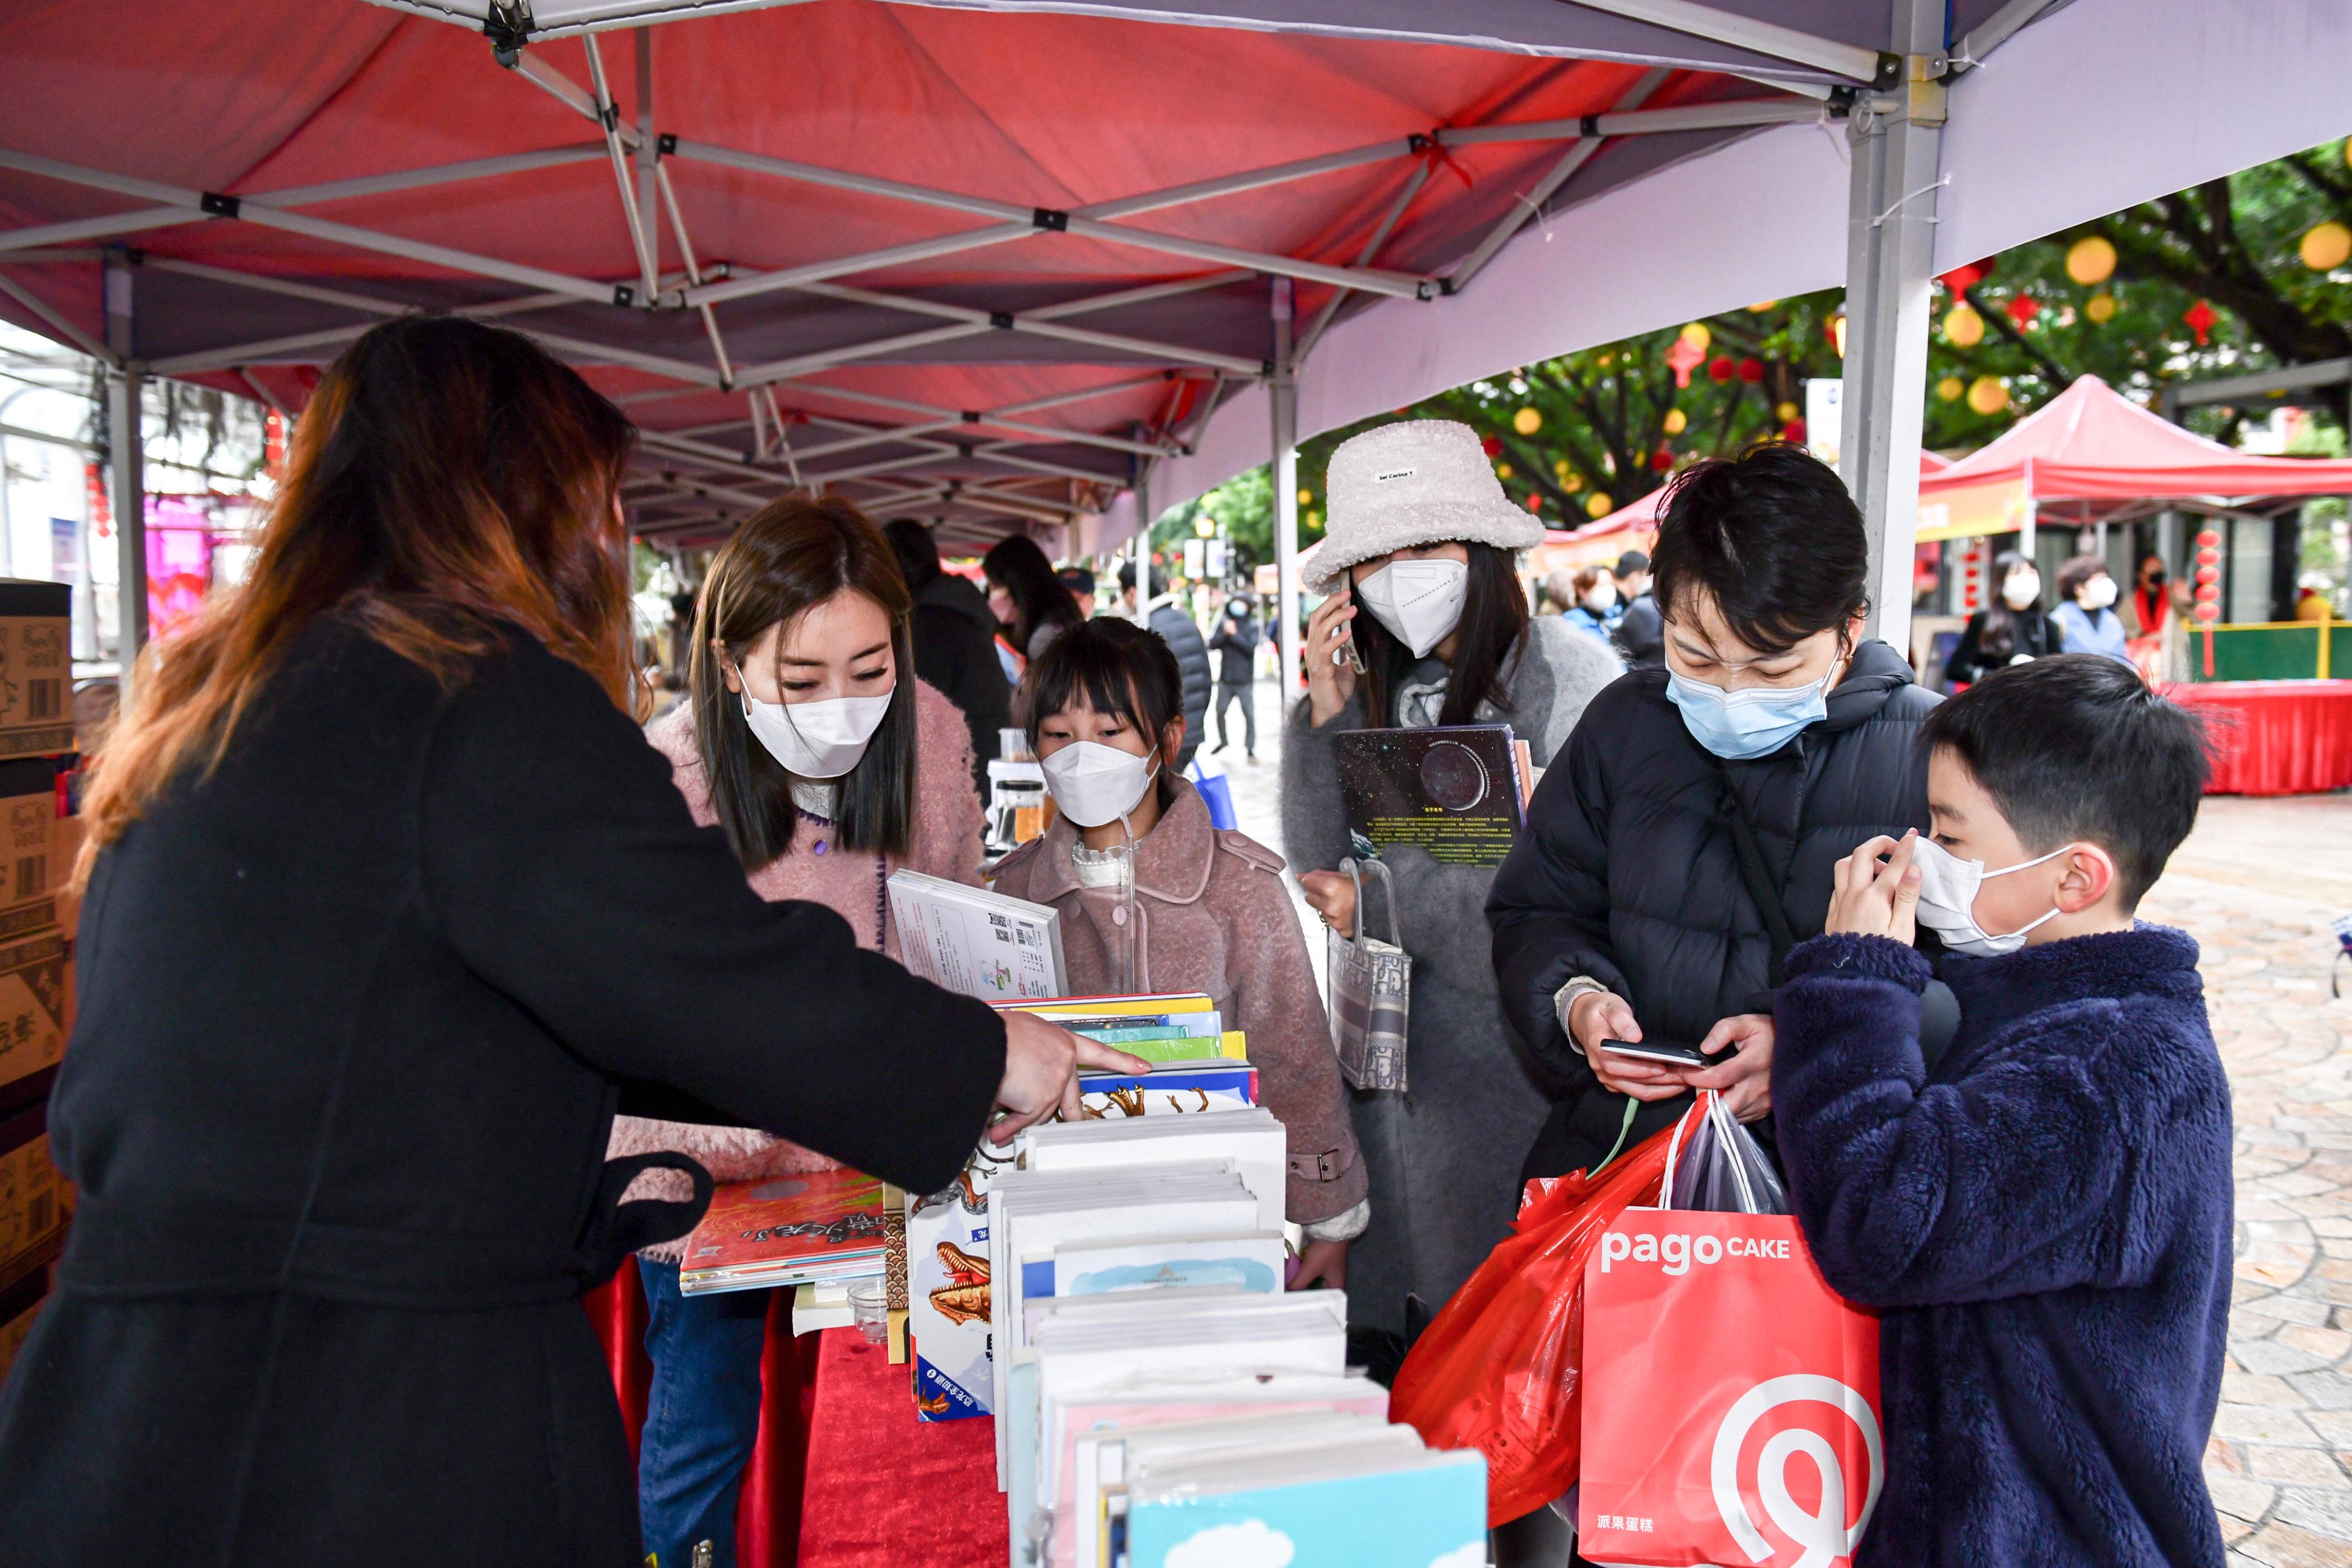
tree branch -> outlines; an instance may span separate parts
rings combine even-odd
[[[2074,377],[2037,344],[2029,340],[2004,310],[1991,306],[1984,300],[1980,285],[1966,291],[1968,301],[1992,330],[2021,350],[2049,381],[2061,389],[2071,383]]]

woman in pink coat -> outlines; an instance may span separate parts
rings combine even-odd
[[[1179,667],[1167,644],[1154,633],[1124,620],[1094,618],[1065,632],[1030,666],[1028,734],[1059,811],[1054,826],[1000,864],[996,890],[1059,909],[1067,975],[1073,994],[1199,992],[1213,997],[1227,1026],[1244,1030],[1263,1102],[1285,1125],[1289,1149],[1286,1216],[1307,1237],[1294,1289],[1319,1282],[1344,1288],[1347,1245],[1370,1221],[1367,1184],[1299,921],[1280,878],[1283,859],[1238,832],[1213,828],[1199,793],[1175,772],[1186,729]]]
[[[908,630],[911,604],[891,551],[873,524],[846,502],[788,498],[750,518],[714,560],[697,606],[690,681],[692,698],[650,729],[698,822],[721,828],[763,898],[821,902],[845,919],[862,946],[899,953],[884,888],[900,866],[967,884],[978,882],[982,818],[966,724],[947,697],[916,679]],[[757,1431],[768,1290],[681,1298],[677,1287],[683,1241],[648,1249],[638,1258],[651,1314],[646,1345],[655,1367],[638,1468],[644,1549],[653,1562],[677,1563],[733,1563],[737,1489]],[[833,1161],[761,1131],[623,1118],[614,1123],[610,1155],[680,1150],[725,1183],[828,1168]],[[672,1173],[649,1173],[631,1196],[684,1196],[653,1189]]]

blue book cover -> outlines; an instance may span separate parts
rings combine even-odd
[[[1124,1533],[1129,1568],[1486,1568],[1486,1468],[1483,1456],[1468,1451],[1434,1456],[1424,1467],[1190,1496],[1137,1499],[1126,1517]]]

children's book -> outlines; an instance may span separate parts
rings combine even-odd
[[[948,989],[988,1000],[1059,997],[1067,989],[1057,910],[907,869],[892,872],[887,887],[907,969]]]
[[[688,1239],[679,1281],[680,1294],[691,1295],[879,1275],[884,1271],[885,1227],[883,1184],[877,1179],[845,1168],[719,1185],[705,1216]]]
[[[1025,1168],[1034,1172],[1102,1171],[1176,1162],[1230,1160],[1261,1205],[1260,1228],[1276,1229],[1284,1223],[1287,1171],[1286,1138],[1280,1122],[1261,1106],[1176,1116],[1040,1124],[1024,1131],[1019,1142]]]
[[[1505,724],[1363,730],[1340,733],[1334,742],[1338,774],[1354,848],[1360,858],[1404,847],[1420,847],[1440,865],[1499,867],[1525,823],[1526,773],[1510,728]]]
[[[1191,1285],[1230,1284],[1244,1291],[1269,1293],[1283,1288],[1287,1255],[1283,1233],[1272,1230],[1246,1230],[1147,1240],[1129,1237],[1056,1244],[1041,1268],[1024,1259],[1024,1299],[1085,1296]]]
[[[955,1183],[938,1194],[908,1198],[906,1235],[909,1341],[919,1419],[936,1422],[992,1413],[989,1203],[995,1174],[1011,1167],[1014,1151],[982,1142]],[[1229,1059],[1165,1068],[1146,1076],[1081,1073],[1081,1097],[1088,1121],[1242,1110],[1256,1102],[1257,1073],[1244,1060]],[[1206,996],[1082,999],[1089,1009],[1152,1005],[1174,1012],[1207,1009]]]
[[[1486,1459],[1475,1451],[1432,1451],[1406,1445],[1342,1440],[1280,1454],[1179,1456],[1129,1481],[1123,1516],[1109,1520],[1112,1558],[1134,1568],[1188,1568],[1194,1563],[1348,1564],[1349,1568],[1483,1568],[1486,1561]]]

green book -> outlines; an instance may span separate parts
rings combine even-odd
[[[1153,1063],[1225,1058],[1240,1060],[1246,1059],[1236,1035],[1226,1039],[1205,1037],[1183,1038],[1115,1042],[1119,1049]]]
[[[1213,1038],[1214,1034],[1203,1035],[1184,1027],[1173,1026],[1097,1026],[1074,1028],[1074,1032],[1100,1042],[1124,1046],[1132,1042],[1163,1041],[1200,1037]]]

